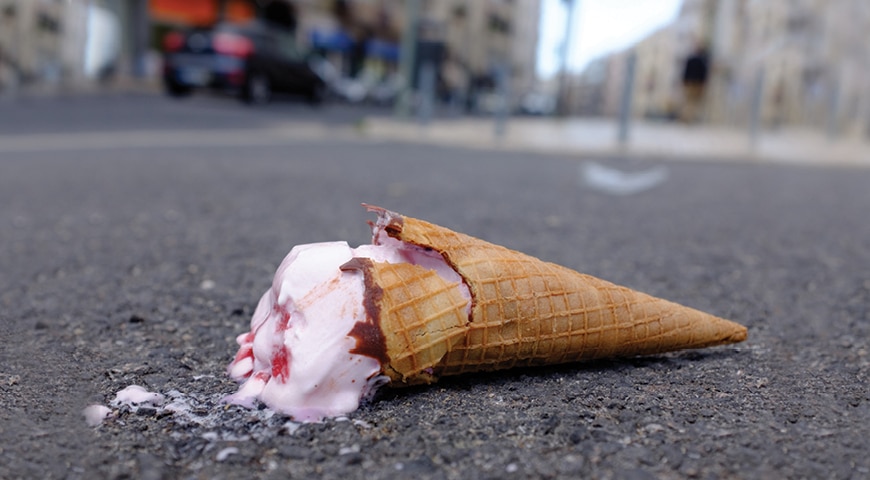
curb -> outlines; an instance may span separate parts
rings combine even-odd
[[[852,167],[870,167],[870,144],[860,139],[848,138],[832,140],[817,131],[801,128],[794,128],[765,133],[755,141],[751,140],[746,132],[735,128],[640,122],[634,124],[629,141],[625,144],[618,143],[616,122],[611,120],[585,119],[554,120],[550,119],[509,119],[504,135],[497,136],[493,120],[473,119],[460,119],[449,121],[433,121],[426,125],[379,117],[368,117],[362,134],[373,139],[501,151],[519,151],[576,156],[596,156],[645,159],[687,160],[705,162],[727,162]]]
[[[13,101],[18,99],[33,98],[49,98],[79,96],[136,94],[159,94],[162,90],[159,80],[152,79],[116,78],[105,83],[89,82],[78,83],[68,82],[63,82],[56,84],[37,84],[21,86],[10,89],[0,90],[0,100]]]

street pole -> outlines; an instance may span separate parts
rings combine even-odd
[[[132,25],[132,47],[130,51],[133,58],[133,76],[140,79],[148,76],[148,71],[147,60],[150,31],[149,25],[148,0],[134,0],[129,8],[133,11],[128,13],[128,25]]]
[[[509,76],[510,74],[508,66],[504,64],[499,64],[496,71],[496,84],[498,103],[494,115],[494,133],[496,138],[500,139],[504,137],[506,130],[506,126],[510,108],[509,99],[510,95],[509,84]]]
[[[829,104],[826,133],[828,140],[834,140],[839,136],[840,130],[840,116],[843,108],[842,101],[842,70],[835,70],[829,96]]]
[[[430,123],[434,109],[436,82],[436,71],[435,66],[431,60],[424,60],[420,66],[419,91],[420,104],[417,114],[420,125],[426,126]]]
[[[412,84],[416,54],[417,34],[419,20],[420,4],[420,0],[406,0],[406,24],[402,35],[402,39],[400,51],[400,71],[402,78],[403,85],[396,103],[394,112],[397,117],[408,117],[410,113],[411,101],[413,86]]]
[[[637,55],[633,48],[628,54],[626,61],[626,69],[625,78],[623,83],[622,100],[621,104],[618,128],[618,142],[621,147],[626,147],[628,143],[629,139],[633,108],[633,104],[635,81],[636,65]]]
[[[761,133],[762,125],[762,112],[765,94],[765,70],[762,65],[756,74],[755,83],[753,90],[751,107],[750,111],[749,132],[750,147],[754,150],[758,145]]]
[[[729,39],[734,35],[735,24],[732,20],[735,16],[737,6],[735,0],[718,0],[710,21],[712,34],[708,44],[710,57],[707,93],[705,100],[707,107],[704,112],[707,122],[722,122],[728,119],[728,106],[725,100],[727,95],[727,69],[731,69],[731,55]]]
[[[564,39],[561,50],[561,61],[559,82],[557,96],[557,113],[561,116],[565,116],[569,113],[568,98],[568,64],[570,53],[570,48],[573,35],[573,20],[575,8],[579,0],[562,0],[567,9]]]

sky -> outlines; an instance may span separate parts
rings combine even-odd
[[[626,48],[674,19],[678,12],[683,0],[573,0],[576,4],[572,24],[573,29],[568,68],[579,73],[592,60],[605,54]],[[542,78],[547,78],[557,74],[561,66],[560,48],[565,31],[567,10],[564,0],[542,0],[542,6],[537,71]]]

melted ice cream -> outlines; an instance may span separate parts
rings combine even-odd
[[[125,404],[134,405],[148,404],[153,406],[162,405],[165,399],[163,395],[159,393],[151,392],[138,385],[131,385],[117,393],[115,398],[112,403],[115,405]]]
[[[377,245],[364,245],[352,250],[346,242],[316,243],[294,247],[278,268],[271,287],[261,298],[251,321],[251,331],[236,338],[240,348],[228,371],[231,377],[244,383],[236,393],[227,397],[228,402],[253,408],[257,399],[273,409],[289,415],[298,421],[318,421],[324,418],[342,415],[357,409],[362,398],[370,396],[376,388],[389,380],[380,374],[381,367],[379,359],[351,352],[357,349],[359,340],[349,335],[357,322],[366,322],[364,278],[360,270],[342,271],[339,267],[356,257],[368,258],[376,262],[411,263],[435,270],[449,281],[456,282],[470,301],[470,294],[458,274],[446,264],[439,254],[393,240]]]
[[[98,405],[90,405],[83,410],[82,413],[88,426],[91,427],[96,427],[102,424],[103,420],[109,417],[111,413],[111,409],[103,405]]]

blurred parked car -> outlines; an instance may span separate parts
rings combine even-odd
[[[173,96],[186,96],[196,89],[205,88],[237,95],[243,100],[255,104],[262,104],[269,101],[273,92],[284,92],[304,95],[313,103],[321,102],[329,90],[322,74],[324,60],[299,49],[291,32],[262,22],[252,22],[245,24],[220,24],[210,29],[196,28],[184,32],[172,31],[163,38],[164,56],[164,70],[163,79],[166,92]]]

